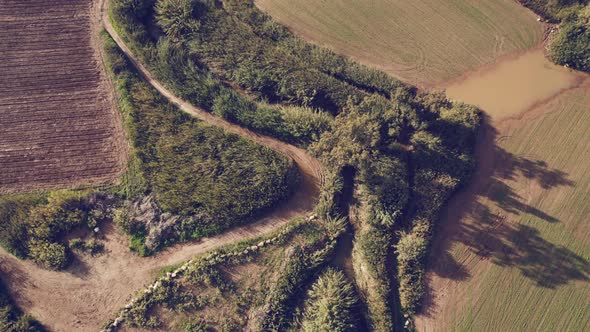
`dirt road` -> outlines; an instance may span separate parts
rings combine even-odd
[[[96,7],[97,15],[96,20],[101,20],[106,29],[148,82],[181,110],[204,121],[268,147],[293,159],[302,173],[302,182],[297,192],[287,201],[256,222],[230,230],[222,234],[196,242],[172,247],[152,257],[144,258],[139,257],[129,252],[127,237],[110,224],[103,229],[106,245],[106,254],[98,257],[83,257],[65,272],[45,271],[29,261],[20,260],[0,248],[0,269],[17,304],[25,311],[31,314],[52,331],[87,331],[100,330],[102,324],[116,313],[134,294],[153,279],[156,272],[166,266],[182,262],[218,247],[238,241],[263,235],[279,228],[294,218],[310,213],[315,205],[322,176],[322,165],[304,150],[269,137],[260,135],[212,115],[177,97],[157,81],[153,77],[145,67],[141,65],[122,41],[108,21],[105,8],[106,1],[99,0]]]

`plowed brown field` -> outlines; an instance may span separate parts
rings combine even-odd
[[[97,37],[94,22],[98,22],[93,13],[91,0],[1,0],[0,5],[0,171],[0,193],[81,185],[108,183],[116,179],[124,167],[125,161],[122,157],[122,131],[109,94],[97,51],[93,42]]]

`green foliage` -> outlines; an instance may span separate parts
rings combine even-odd
[[[267,310],[261,324],[261,329],[265,331],[281,331],[285,330],[289,327],[298,300],[297,297],[301,292],[301,286],[315,274],[320,266],[326,262],[327,258],[331,256],[335,247],[335,241],[323,242],[315,243],[315,247],[302,247],[297,245],[289,255],[288,261],[277,283],[269,296]]]
[[[45,330],[41,324],[36,321],[29,315],[24,315],[15,305],[12,301],[4,284],[0,281],[0,331],[9,332],[41,332]]]
[[[420,237],[424,245],[415,250],[426,250],[438,212],[451,193],[469,177],[474,165],[472,151],[482,115],[476,108],[451,102],[441,95],[420,93],[379,71],[367,68],[326,49],[303,42],[256,8],[252,1],[226,0],[221,4],[213,1],[203,1],[199,11],[200,28],[188,34],[182,43],[172,43],[173,34],[158,36],[148,33],[150,17],[142,11],[114,11],[112,16],[126,40],[163,82],[179,95],[219,116],[257,131],[310,148],[326,167],[316,212],[324,220],[336,220],[345,210],[343,175],[345,170],[351,170],[356,180],[362,184],[362,198],[368,205],[355,240],[363,264],[374,283],[369,308],[373,325],[388,331],[393,328],[392,290],[387,262],[395,258],[393,245],[396,241],[395,229]],[[308,269],[294,263],[273,293],[263,329],[284,329],[293,311],[292,299],[295,285],[305,279]],[[410,268],[400,270],[402,274],[420,275],[424,265],[424,255],[415,255]],[[401,290],[420,289],[422,280],[413,278]],[[339,223],[329,223],[337,234],[342,228]],[[418,232],[418,225],[426,225],[424,231]],[[238,88],[239,93],[227,86]]]
[[[88,253],[92,255],[96,255],[104,251],[104,244],[96,239],[91,239],[86,241],[80,238],[76,238],[69,241],[69,247],[70,249]]]
[[[69,262],[69,251],[65,244],[60,242],[62,237],[74,229],[80,227],[93,228],[106,217],[101,211],[95,210],[88,201],[91,192],[83,190],[59,190],[46,193],[19,195],[7,195],[0,198],[0,234],[1,244],[10,252],[21,258],[30,258],[38,264],[49,269],[59,270],[66,267]]]
[[[574,18],[569,18],[562,23],[557,36],[552,42],[550,46],[550,55],[553,61],[559,64],[568,66],[575,69],[590,72],[590,5],[587,5],[584,9],[580,10]]]
[[[177,237],[167,239],[169,243],[180,240],[187,240],[218,232],[233,225],[249,221],[262,211],[287,197],[298,178],[297,169],[292,161],[267,148],[259,146],[195,119],[177,110],[147,84],[141,80],[111,40],[105,38],[105,46],[109,67],[114,76],[135,152],[140,160],[147,187],[144,194],[153,193],[160,208],[165,212],[183,216]],[[141,254],[149,254],[144,245],[146,230],[119,211],[114,220],[126,231],[133,234],[131,246]],[[233,99],[218,97],[213,111],[233,107]],[[240,109],[238,104],[235,111]]]
[[[167,35],[176,40],[189,34],[197,30],[200,25],[199,21],[195,18],[195,5],[196,1],[192,0],[158,0],[155,5],[156,21],[157,23]]]
[[[294,107],[280,107],[281,114],[282,112],[285,129],[295,142],[311,143],[316,141],[320,138],[321,134],[328,130],[333,119],[331,116],[325,113],[305,107]]]
[[[578,9],[589,2],[586,0],[519,0],[523,5],[530,8],[536,12],[541,15],[553,22],[558,22],[566,18],[570,15],[576,12]]]
[[[323,273],[313,285],[308,294],[308,298],[304,313],[302,324],[302,330],[307,332],[324,331],[344,332],[345,331],[357,331],[355,316],[355,312],[358,300],[353,287],[346,279],[343,273],[332,269],[328,269]]]
[[[402,234],[396,246],[396,250],[398,266],[398,276],[400,299],[402,307],[406,313],[413,314],[417,305],[423,296],[424,288],[423,280],[425,272],[423,266],[423,262],[426,257],[428,246],[428,223],[427,221],[418,226],[413,228],[412,232]],[[420,231],[426,231],[426,235],[425,233]]]
[[[66,250],[65,246],[59,243],[43,241],[44,240],[33,240],[29,242],[29,257],[42,267],[53,270],[59,270],[64,268],[68,262],[68,253]]]
[[[583,71],[590,72],[590,5],[587,0],[519,0],[522,4],[530,8],[553,23],[560,23],[557,35],[550,44],[550,58],[559,65],[566,65],[574,69]]]
[[[356,242],[359,257],[355,263],[364,267],[362,270],[366,270],[367,274],[362,276],[362,280],[367,280],[368,288],[366,297],[368,315],[367,319],[373,331],[394,331],[393,311],[391,295],[392,295],[392,286],[389,277],[388,261],[392,239],[391,233],[367,224],[363,226],[363,231],[356,235]]]
[[[180,330],[184,332],[206,332],[207,330],[207,324],[203,320],[195,319],[189,319],[179,323],[178,326],[179,330]]]

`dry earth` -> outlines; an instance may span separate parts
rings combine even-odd
[[[18,0],[2,0],[0,4],[0,166],[2,173],[0,180],[0,193],[110,183],[115,182],[126,166],[126,147],[120,120],[114,108],[96,46],[96,27],[92,24],[92,0],[30,0],[25,2]]]

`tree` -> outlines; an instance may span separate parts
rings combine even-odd
[[[156,19],[157,23],[167,35],[177,41],[181,39],[182,35],[196,31],[199,27],[200,23],[194,16],[194,0],[158,0],[155,7],[156,15]]]
[[[64,268],[68,262],[68,255],[66,249],[62,244],[49,242],[41,240],[34,240],[29,243],[29,255],[35,262],[45,268],[53,270],[59,270]]]
[[[358,302],[352,286],[349,282],[347,282],[343,273],[332,269],[327,269],[314,284],[308,294],[309,299],[305,309],[302,325],[302,330],[306,332],[325,331],[341,332],[348,331],[356,331],[356,321],[355,308]]]

